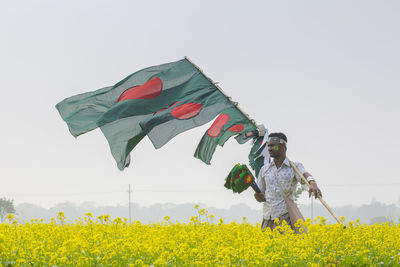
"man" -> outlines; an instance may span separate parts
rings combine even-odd
[[[290,165],[287,157],[286,156],[287,146],[286,148],[287,140],[286,134],[281,133],[272,133],[268,135],[268,152],[273,159],[269,164],[265,164],[261,169],[257,180],[257,184],[261,190],[262,193],[255,193],[255,199],[259,202],[264,202],[263,211],[263,220],[261,228],[264,229],[268,226],[272,231],[277,225],[274,221],[277,217],[281,223],[284,219],[293,228],[293,224],[290,220],[283,195],[284,194],[294,201],[297,184],[301,179]],[[297,169],[300,171],[310,184],[309,193],[310,198],[312,192],[315,197],[322,196],[321,192],[311,174],[307,172],[301,163],[293,162]]]

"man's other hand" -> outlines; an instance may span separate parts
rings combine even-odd
[[[315,199],[319,197],[322,197],[322,194],[315,181],[310,181],[309,196],[310,198],[312,193],[313,193],[313,194],[315,198]]]
[[[263,194],[265,193],[255,193],[254,195],[255,199],[259,202],[264,202],[265,195]]]

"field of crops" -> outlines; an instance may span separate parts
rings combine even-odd
[[[142,224],[138,221],[130,223],[125,219],[117,218],[112,220],[106,215],[95,218],[88,212],[84,218],[74,222],[67,222],[62,212],[58,214],[57,218],[48,223],[38,220],[27,222],[20,222],[13,215],[9,215],[7,222],[0,224],[0,263],[4,266],[157,266],[312,266],[400,266],[400,224],[363,225],[358,222],[347,222],[345,230],[341,225],[326,225],[324,218],[319,218],[313,222],[306,220],[307,233],[296,234],[285,224],[273,231],[261,231],[258,225],[247,224],[245,217],[241,223],[226,223],[203,210],[197,209],[197,216],[193,216],[188,223],[172,222],[167,215],[162,222],[149,225]]]

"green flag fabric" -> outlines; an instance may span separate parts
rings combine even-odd
[[[264,137],[262,136],[258,136],[253,139],[253,143],[252,147],[248,156],[250,166],[255,172],[256,177],[258,177],[259,172],[262,167],[265,163],[265,155],[261,154],[266,144],[263,147],[262,145]]]
[[[122,170],[130,165],[130,153],[133,149],[146,135],[139,125],[139,122],[143,119],[147,117],[146,115],[139,115],[141,116],[136,116],[119,119],[114,122],[104,125],[100,128],[107,140],[109,144],[111,152],[116,162],[119,169]]]
[[[231,107],[226,109],[215,119],[213,123],[203,136],[201,140],[196,149],[194,156],[209,165],[213,155],[216,149],[217,145],[223,146],[228,139],[233,136],[238,135],[252,135],[256,128],[250,120],[245,116],[235,107]]]
[[[156,149],[161,147],[176,135],[192,128],[200,126],[208,122],[217,116],[220,112],[228,107],[234,106],[219,90],[211,90],[207,89],[203,89],[175,103],[171,106],[152,117],[142,121],[140,125],[147,135]]]
[[[70,97],[60,102],[56,106],[61,116],[67,124],[72,135],[76,137],[87,132],[119,119],[139,115],[150,115],[179,98],[189,95],[199,89],[184,85],[195,76],[202,76],[197,68],[191,64],[188,60],[184,59],[179,61],[151,67],[135,72],[113,86],[107,87],[91,92],[81,94]]]
[[[249,132],[249,131],[244,132],[239,134],[236,136],[235,137],[236,141],[240,144],[243,144],[247,142],[252,139],[253,139],[257,136],[258,136],[259,133],[256,127],[255,129]]]
[[[67,124],[72,135],[75,137],[99,127],[108,141],[113,156],[117,163],[119,169],[122,170],[130,164],[130,152],[147,134],[157,149],[179,133],[203,124],[211,120],[231,104],[214,85],[202,74],[200,70],[187,59],[151,67],[135,72],[113,86],[103,88],[95,91],[72,96],[60,102],[56,106],[62,118]]]

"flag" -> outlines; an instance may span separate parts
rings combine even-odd
[[[255,130],[250,131],[246,131],[241,133],[234,137],[239,144],[243,144],[249,141],[250,140],[255,138],[255,136],[258,136],[259,132],[257,128],[253,129]]]
[[[267,143],[268,135],[268,131],[266,131],[264,136],[255,136],[253,139],[253,143],[252,147],[248,156],[249,160],[249,163],[251,167],[255,172],[256,177],[258,177],[259,172],[263,165],[268,164],[270,160],[270,157],[268,151]]]
[[[60,102],[56,106],[62,118],[67,124],[72,135],[76,137],[87,132],[119,119],[139,115],[149,115],[166,106],[176,98],[182,97],[193,93],[197,88],[186,87],[185,84],[192,79],[195,75],[199,76],[199,70],[185,59],[179,61],[151,67],[135,72],[113,86],[107,87],[91,92],[81,94],[70,97]]]
[[[232,104],[200,70],[185,58],[183,60],[151,67],[133,73],[113,86],[107,87],[91,92],[72,96],[60,102],[56,106],[62,118],[67,124],[72,135],[76,137],[96,128],[100,128],[108,142],[113,156],[117,163],[119,169],[122,170],[130,164],[130,152],[146,135],[150,138],[155,147],[159,148],[179,133],[206,123],[211,120],[223,110]]]
[[[209,164],[216,149],[217,145],[223,146],[230,137],[235,135],[252,136],[256,128],[252,122],[235,107],[229,107],[222,112],[214,121],[210,128],[206,131],[196,149],[194,156],[199,159],[203,161],[204,163]],[[244,140],[247,137],[243,137]]]
[[[255,180],[251,172],[245,164],[241,164],[237,163],[232,169],[228,175],[225,179],[225,182],[224,186],[228,189],[232,189],[232,191],[236,193],[240,193],[244,191],[249,187],[251,186],[253,187],[255,183]],[[258,187],[257,186],[258,190],[257,192],[260,192]]]
[[[204,124],[216,117],[220,112],[228,107],[234,106],[219,90],[199,90],[201,91],[174,103],[172,106],[145,120],[140,123],[141,126],[153,144],[155,148],[160,148],[172,138],[182,132]]]

